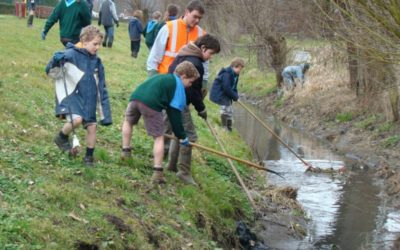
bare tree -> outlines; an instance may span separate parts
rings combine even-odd
[[[396,79],[394,65],[399,64],[400,58],[400,2],[396,1],[376,0],[372,1],[362,0],[329,0],[329,5],[323,0],[315,0],[315,2],[320,8],[325,17],[325,23],[331,30],[334,35],[331,39],[340,47],[344,48],[347,52],[348,56],[348,66],[350,78],[350,88],[354,90],[359,95],[365,97],[369,100],[376,100],[379,95],[383,95],[381,102],[390,102],[391,112],[391,120],[399,120],[398,104],[399,100],[398,88],[396,85]]]

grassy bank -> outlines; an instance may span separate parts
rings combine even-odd
[[[99,54],[103,61],[106,71],[106,79],[111,101],[114,124],[110,127],[99,127],[95,156],[99,160],[95,169],[84,168],[80,159],[71,159],[60,153],[52,142],[52,138],[63,124],[54,117],[54,83],[44,74],[44,68],[54,51],[62,49],[56,25],[49,33],[46,42],[39,39],[44,20],[35,19],[33,28],[26,28],[26,19],[18,19],[12,16],[0,16],[0,110],[0,192],[0,249],[70,249],[90,243],[104,249],[177,249],[192,247],[196,249],[210,249],[234,245],[235,219],[250,219],[251,211],[249,203],[237,184],[234,176],[224,159],[194,150],[193,170],[195,178],[202,188],[182,185],[172,173],[166,173],[168,185],[160,187],[150,185],[152,161],[151,151],[152,139],[146,136],[142,122],[133,134],[134,158],[131,162],[125,163],[119,161],[121,135],[120,127],[129,96],[134,87],[146,78],[145,63],[148,52],[146,47],[142,46],[139,58],[134,61],[130,56],[127,25],[123,24],[117,29],[114,47],[110,49],[101,49]],[[230,153],[243,158],[251,158],[247,148],[236,133],[230,134],[216,128]],[[195,121],[200,138],[199,143],[218,149],[205,123],[196,116]],[[210,121],[217,128],[218,107],[208,103]],[[251,173],[245,166],[238,165],[239,171],[249,180]],[[81,128],[78,133],[84,143],[84,132]]]

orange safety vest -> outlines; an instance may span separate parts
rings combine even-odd
[[[202,28],[197,25],[195,27],[191,28],[188,27],[183,19],[179,17],[179,19],[167,22],[166,24],[168,28],[169,34],[167,43],[165,53],[161,62],[158,67],[158,73],[168,73],[168,69],[170,65],[173,61],[182,47],[192,41],[194,41],[205,33]]]

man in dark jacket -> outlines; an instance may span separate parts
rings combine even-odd
[[[220,49],[220,44],[217,38],[209,34],[199,37],[195,42],[191,42],[180,50],[177,56],[169,68],[169,72],[173,72],[177,65],[184,61],[189,61],[195,66],[201,76],[193,83],[191,87],[186,89],[186,93],[187,105],[182,113],[183,124],[188,137],[189,141],[193,142],[197,141],[197,136],[190,112],[189,105],[192,103],[199,116],[206,120],[207,116],[206,108],[203,101],[202,90],[202,85],[204,73],[204,68],[203,63],[211,58],[215,53],[219,53]],[[175,141],[170,141],[169,154],[168,170],[174,171],[178,171],[177,177],[187,184],[197,185],[193,179],[191,173],[191,167],[192,147],[179,147],[179,144]]]
[[[113,43],[114,37],[114,22],[118,28],[119,26],[119,21],[118,17],[116,13],[115,3],[111,0],[104,0],[100,5],[100,10],[99,15],[98,26],[103,25],[105,30],[105,37],[102,43],[103,47],[109,46],[107,47],[111,48]]]
[[[86,3],[79,0],[61,0],[56,6],[50,16],[47,20],[44,28],[41,34],[42,40],[45,40],[47,34],[51,28],[55,23],[59,21],[60,31],[60,40],[65,47],[68,42],[75,43],[79,42],[79,38],[82,28],[87,26],[91,24],[91,15],[88,7]]]
[[[237,101],[239,97],[238,95],[237,86],[239,78],[239,74],[244,67],[244,63],[243,59],[239,58],[234,58],[231,63],[229,67],[221,69],[212,86],[210,93],[210,99],[211,101],[220,105],[221,121],[222,126],[228,130],[228,131],[232,131],[233,112],[232,105],[232,101]]]

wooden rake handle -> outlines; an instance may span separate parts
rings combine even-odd
[[[234,160],[238,162],[243,163],[254,168],[272,173],[276,174],[283,178],[282,175],[274,171],[254,163],[247,160],[244,160],[234,156],[215,150],[211,148],[206,147],[196,143],[190,142],[190,145],[199,149],[227,158]],[[170,138],[168,139],[179,140],[175,136],[164,134],[165,137]]]

